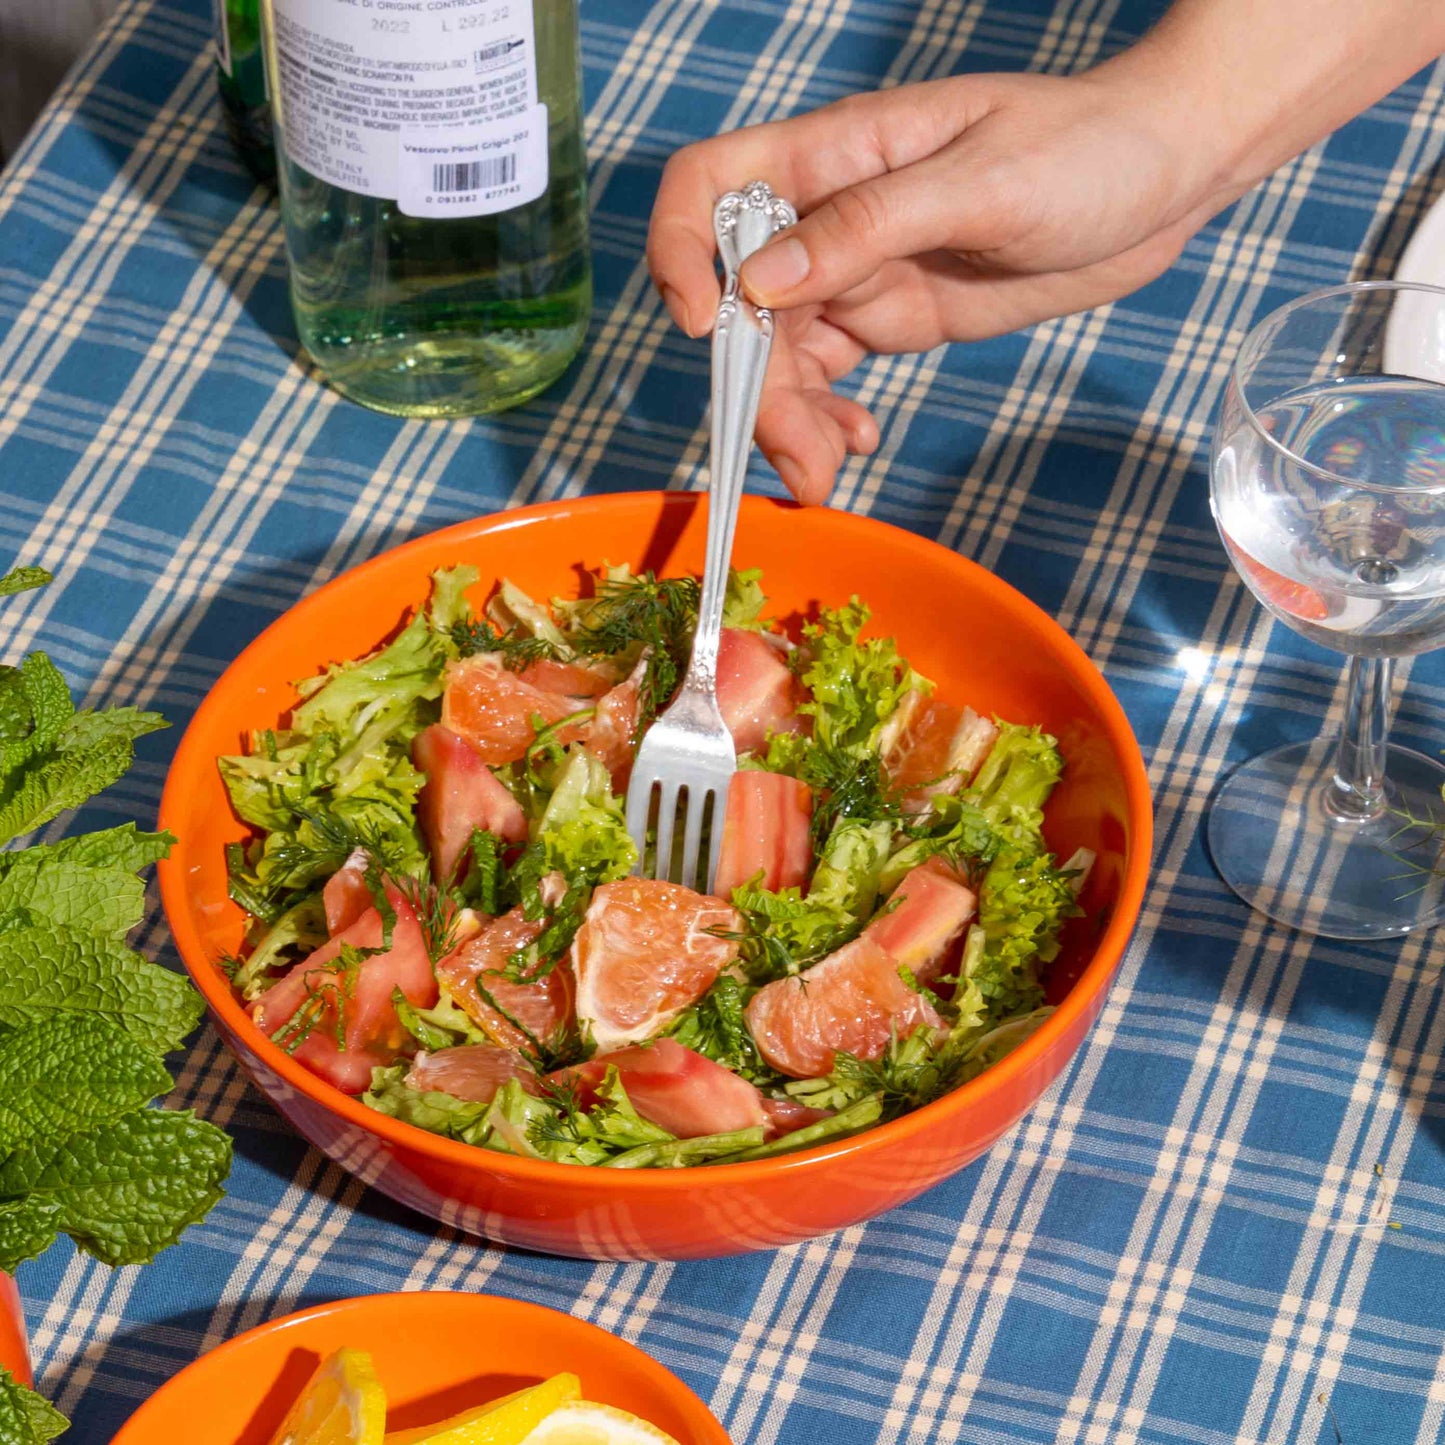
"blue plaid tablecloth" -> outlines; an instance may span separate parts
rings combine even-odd
[[[1139,930],[1098,1027],[1056,1088],[985,1158],[927,1196],[864,1227],[772,1254],[697,1264],[590,1264],[518,1254],[464,1239],[367,1191],[288,1132],[205,1031],[185,1059],[175,1098],[234,1131],[237,1163],[225,1202],[152,1267],[111,1271],[62,1247],[20,1273],[42,1384],[73,1418],[76,1445],[100,1442],[166,1377],[226,1336],[310,1301],[388,1289],[463,1288],[533,1299],[592,1319],[650,1350],[706,1397],[741,1445],[921,1445],[932,1441],[1434,1443],[1445,1431],[1445,1027],[1438,934],[1375,947],[1310,941],[1255,918],[1218,881],[1200,844],[1210,787],[1237,760],[1338,721],[1341,665],[1266,618],[1227,568],[1206,509],[1206,445],[1228,358],[1252,321],[1298,291],[1386,272],[1435,189],[1445,123],[1445,68],[1435,67],[1269,180],[1195,238],[1170,273],[1128,301],[996,341],[866,364],[855,383],[883,427],[878,455],[849,465],[835,500],[938,540],[996,570],[1056,615],[1107,673],[1139,733],[1158,795],[1156,872]],[[585,353],[549,395],[497,419],[451,424],[393,421],[338,400],[296,357],[276,210],[233,158],[218,121],[206,0],[139,0],[123,7],[0,179],[0,553],[56,570],[56,586],[4,605],[3,654],[44,646],[92,703],[159,707],[175,722],[84,823],[152,817],[178,730],[240,647],[305,592],[380,549],[477,512],[578,492],[693,485],[702,460],[707,351],[668,326],[641,263],[646,219],[664,158],[687,140],[824,103],[857,89],[971,69],[1075,69],[1139,36],[1162,6],[1132,0],[590,0],[583,6],[598,301]],[[1445,655],[1403,666],[1397,734],[1425,752],[1445,747]],[[140,946],[175,961],[154,896]]]

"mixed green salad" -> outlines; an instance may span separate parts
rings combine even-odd
[[[615,1167],[663,1167],[759,1158],[855,1132],[925,1104],[985,1070],[1047,1017],[1042,980],[1093,859],[1083,850],[1060,867],[1042,839],[1043,807],[1063,768],[1055,741],[1029,722],[989,719],[942,699],[888,638],[870,634],[868,608],[856,598],[822,610],[792,638],[768,619],[761,575],[738,571],[729,582],[718,697],[738,750],[714,895],[639,877],[622,807],[636,742],[673,693],[688,658],[698,582],[604,568],[585,596],[543,603],[503,580],[477,611],[478,571],[464,565],[435,573],[432,594],[385,647],[299,683],[292,712],[218,764],[235,810],[253,835],[228,851],[231,897],[251,916],[243,949],[221,963],[261,1031],[321,1077],[389,1116],[474,1145],[544,1160]]]

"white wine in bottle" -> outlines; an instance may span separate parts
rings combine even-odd
[[[591,279],[576,0],[263,0],[266,54],[293,307],[301,341],[334,388],[360,403],[397,415],[437,417],[493,412],[531,398],[562,374],[581,343],[590,310]]]

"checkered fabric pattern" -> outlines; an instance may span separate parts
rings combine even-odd
[[[75,1420],[76,1445],[98,1442],[174,1371],[230,1334],[308,1302],[383,1289],[455,1288],[506,1293],[576,1312],[641,1345],[691,1382],[741,1443],[922,1445],[938,1441],[1332,1442],[1427,1445],[1445,1434],[1445,1023],[1437,936],[1378,946],[1312,942],[1251,917],[1210,870],[1199,832],[1211,785],[1235,761],[1338,721],[1339,661],[1270,623],[1228,569],[1206,510],[1206,442],[1230,355],[1252,322],[1296,292],[1388,270],[1432,193],[1445,125],[1445,68],[1436,66],[1257,189],[1195,239],[1169,274],[1128,301],[993,342],[866,364],[855,383],[883,428],[878,455],[847,467],[836,503],[905,526],[992,567],[1058,617],[1107,673],[1141,738],[1159,800],[1156,873],[1139,929],[1098,1027],[1056,1088],[986,1158],[921,1199],[866,1226],[772,1254],[712,1263],[595,1265],[512,1253],[462,1238],[367,1191],[286,1130],[205,1031],[186,1057],[174,1098],[233,1130],[239,1148],[229,1196],[153,1267],[111,1271],[61,1248],[20,1272],[42,1383]],[[376,551],[476,512],[582,492],[693,485],[705,452],[706,350],[668,326],[641,264],[645,223],[663,159],[682,142],[875,87],[971,69],[1073,70],[1129,43],[1158,15],[1159,0],[589,0],[583,7],[598,300],[584,355],[547,397],[498,419],[452,424],[394,421],[340,401],[297,359],[276,212],[233,159],[218,122],[206,0],[137,0],[101,36],[0,181],[0,553],[53,567],[58,584],[4,606],[4,654],[45,646],[90,702],[160,707],[177,729],[145,742],[140,766],[83,823],[152,817],[177,732],[238,649],[300,596]],[[1445,657],[1405,666],[1397,734],[1427,752],[1444,742]],[[140,946],[174,961],[160,909],[152,907]]]

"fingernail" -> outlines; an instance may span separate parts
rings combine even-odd
[[[687,335],[695,337],[697,333],[693,330],[688,309],[676,291],[671,287],[663,285],[661,289],[662,300],[675,321]]]
[[[805,245],[795,237],[786,236],[771,243],[752,256],[742,267],[741,277],[750,294],[765,304],[800,284],[809,275],[810,259]]]
[[[799,500],[806,485],[806,476],[802,468],[791,458],[785,455],[779,455],[773,459],[776,471],[791,495]]]

